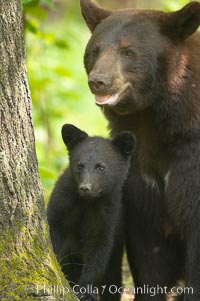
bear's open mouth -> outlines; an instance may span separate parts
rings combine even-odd
[[[124,93],[127,89],[129,86],[130,88],[130,83],[128,83],[124,85],[120,92],[114,94],[108,95],[95,95],[96,103],[96,104],[101,105],[109,105],[113,106],[117,103],[119,99],[123,92]]]

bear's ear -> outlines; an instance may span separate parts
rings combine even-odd
[[[77,144],[81,142],[88,137],[87,133],[70,124],[64,124],[62,128],[62,136],[63,140],[69,151],[71,151]]]
[[[121,132],[112,140],[112,142],[113,144],[122,155],[125,159],[129,158],[133,151],[135,147],[136,143],[136,139],[134,135],[131,132],[125,131]]]
[[[112,14],[112,12],[108,10],[106,10],[94,4],[92,1],[88,0],[80,0],[81,9],[82,15],[91,32],[93,32],[96,27],[102,20],[106,18],[110,15]]]
[[[164,23],[165,23],[163,29],[165,34],[172,38],[183,40],[187,38],[195,32],[198,28],[200,24],[200,2],[194,1],[192,1],[179,10],[178,11],[167,14],[167,17]]]

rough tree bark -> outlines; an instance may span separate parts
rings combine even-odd
[[[45,212],[42,190],[38,173],[37,162],[35,151],[34,135],[31,112],[31,100],[29,92],[25,63],[25,50],[22,23],[21,8],[21,4],[20,0],[1,0],[0,3],[0,300],[4,301],[53,300],[77,300],[75,296],[71,292],[68,292],[68,284],[65,280],[61,272],[51,248]]]

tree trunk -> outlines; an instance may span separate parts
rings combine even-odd
[[[25,62],[25,51],[21,11],[21,0],[1,0],[0,9],[0,300],[8,301],[49,300],[77,300],[75,296],[68,290],[69,286],[62,273],[51,248],[41,185],[38,173],[33,126],[31,112],[31,100],[28,86]]]

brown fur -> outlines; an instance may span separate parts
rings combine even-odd
[[[193,287],[194,295],[184,295],[184,301],[193,301],[200,300],[200,218],[200,83],[200,33],[196,31],[200,23],[200,2],[193,1],[180,10],[172,13],[150,10],[122,10],[111,12],[100,10],[98,16],[98,25],[92,22],[95,18],[95,14],[86,4],[91,0],[81,0],[83,17],[89,22],[92,35],[85,52],[85,65],[88,76],[90,89],[96,96],[97,101],[109,122],[112,137],[122,130],[131,131],[137,136],[137,152],[133,159],[125,194],[127,233],[127,250],[130,264],[136,286],[149,285],[169,286],[174,284],[182,274],[186,273],[187,285]],[[148,293],[146,296],[136,296],[136,300],[152,300]],[[166,298],[162,295],[157,295],[154,300],[162,301]],[[170,230],[167,236],[165,230],[166,223]],[[119,95],[114,101],[109,95]],[[151,253],[155,246],[159,253]]]

